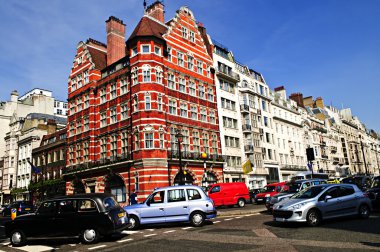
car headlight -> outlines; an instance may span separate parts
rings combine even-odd
[[[265,197],[270,197],[270,194],[266,194]]]
[[[297,210],[301,208],[308,203],[300,203],[298,204],[293,205],[289,207],[288,206],[288,210]]]

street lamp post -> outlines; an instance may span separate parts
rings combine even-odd
[[[201,158],[203,159],[204,163],[204,176],[203,174],[204,178],[205,186],[208,186],[207,180],[207,176],[206,167],[207,169],[206,165],[207,153],[203,152],[201,154]]]
[[[177,134],[175,135],[177,139],[178,147],[179,164],[179,176],[180,180],[179,184],[182,185],[184,185],[183,174],[184,176],[182,168],[181,151],[181,146],[180,144],[182,140],[183,135],[179,132],[181,131],[177,131]]]

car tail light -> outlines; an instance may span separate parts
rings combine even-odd
[[[21,206],[20,208],[19,206],[18,211],[21,212],[22,210]]]

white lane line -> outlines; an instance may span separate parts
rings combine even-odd
[[[158,234],[147,234],[149,235],[144,235],[144,237],[156,236]]]
[[[233,219],[231,218],[227,219],[224,219],[224,221],[228,221]]]
[[[215,221],[212,223],[220,223],[222,221]]]
[[[155,230],[156,229],[146,229],[147,231],[151,231],[151,232]]]
[[[175,230],[170,230],[168,231],[163,232],[165,233],[171,233],[177,231]]]
[[[132,235],[130,234],[142,233],[139,231],[125,230],[121,232],[123,233],[121,234],[125,234]]]
[[[244,216],[247,216],[245,217],[253,216],[253,214],[249,214]]]
[[[10,244],[10,242],[5,242],[7,243],[2,243],[2,245],[6,246]]]
[[[193,228],[194,227],[186,227],[182,228],[182,230],[185,230]]]
[[[235,217],[235,219],[239,219],[243,217]]]
[[[73,246],[72,247],[76,246],[76,244],[69,244],[69,246]]]
[[[99,245],[99,246],[88,248],[88,250],[93,250],[101,248],[106,247],[106,245]]]
[[[121,243],[131,241],[134,239],[130,238],[129,239],[119,240],[116,242]]]

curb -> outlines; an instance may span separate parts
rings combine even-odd
[[[246,210],[238,210],[226,211],[218,210],[217,213],[217,217],[222,216],[236,216],[241,215],[254,214],[264,212],[266,212],[266,209],[264,209],[260,208],[262,209]]]

